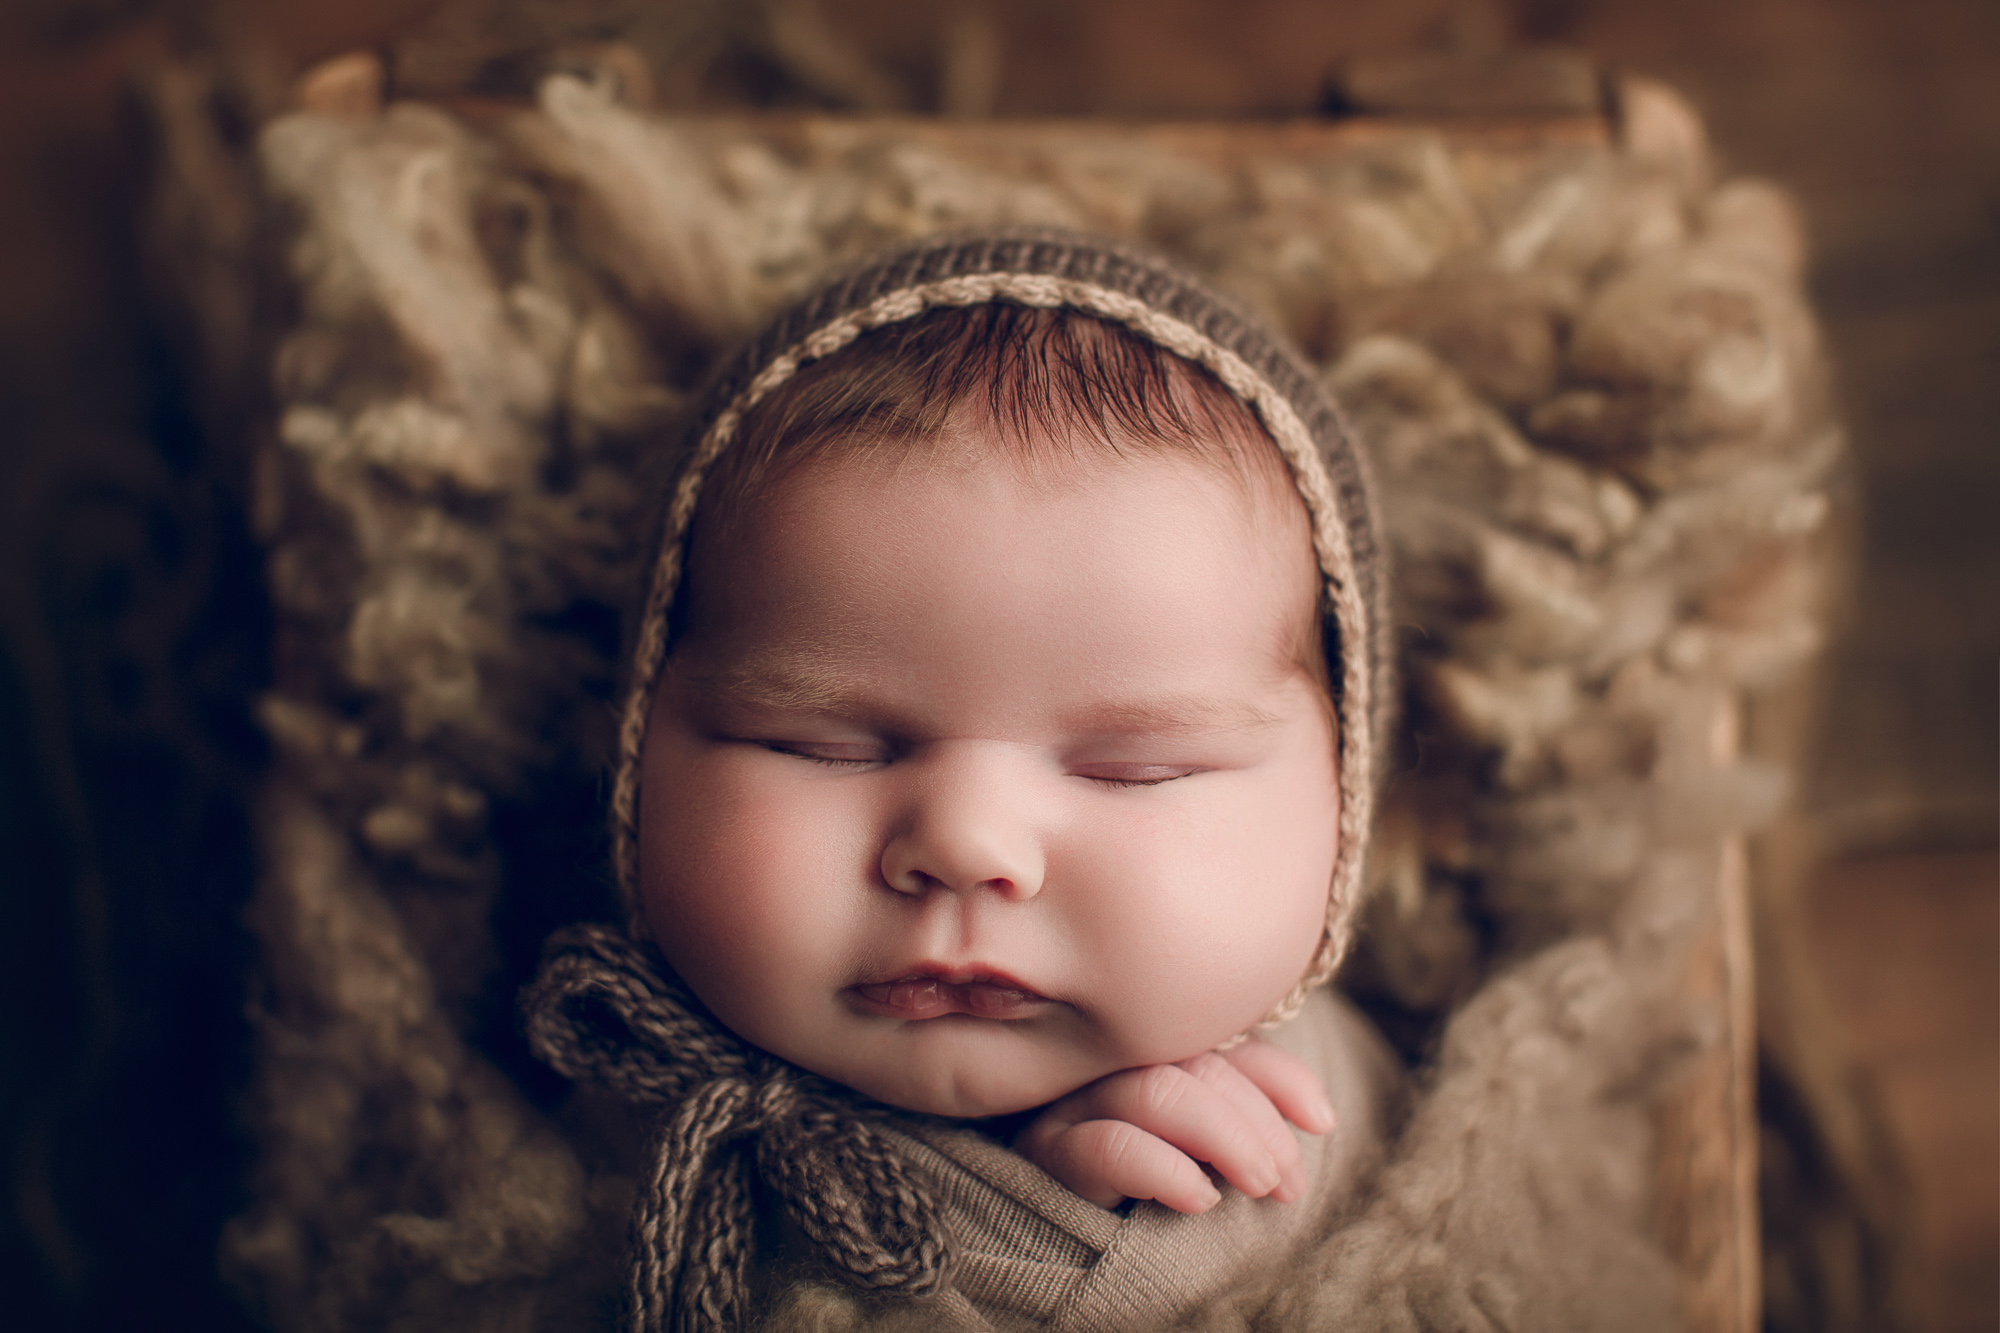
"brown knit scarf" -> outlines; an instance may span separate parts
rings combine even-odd
[[[752,1164],[822,1260],[858,1286],[915,1296],[944,1289],[952,1263],[952,1243],[928,1182],[880,1132],[880,1118],[850,1093],[740,1040],[712,1019],[653,954],[612,927],[585,923],[560,932],[550,940],[538,977],[523,997],[528,1037],[537,1056],[572,1080],[596,1084],[659,1116],[645,1177],[634,1207],[629,1327],[636,1333],[720,1333],[743,1326],[753,1234]]]

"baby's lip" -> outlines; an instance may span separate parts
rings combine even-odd
[[[918,1021],[958,1014],[991,1019],[1020,1018],[1053,1002],[1019,980],[995,969],[977,966],[951,968],[941,965],[919,964],[893,977],[875,982],[864,982],[851,988],[863,1007],[881,1016]]]

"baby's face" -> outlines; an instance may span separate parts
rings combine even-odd
[[[811,462],[779,481],[731,531],[701,539],[691,556],[688,623],[652,705],[643,763],[640,851],[644,913],[664,956],[723,1023],[753,1044],[889,1104],[949,1116],[985,1116],[1036,1107],[1116,1070],[1189,1058],[1254,1025],[1299,979],[1318,947],[1335,859],[1339,801],[1329,704],[1299,653],[1317,588],[1303,507],[1292,493],[1180,458],[1084,456],[1029,475],[972,431],[904,463]]]

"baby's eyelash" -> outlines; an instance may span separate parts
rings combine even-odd
[[[876,765],[885,761],[878,757],[841,757],[813,754],[802,749],[779,742],[758,742],[766,749],[772,752],[830,767],[844,769]]]
[[[1080,775],[1101,786],[1115,788],[1153,787],[1188,777],[1201,770],[1197,768],[1179,768],[1170,770],[1155,777],[1123,777],[1095,774],[1086,772]],[[1133,767],[1147,768],[1157,766],[1141,765]]]

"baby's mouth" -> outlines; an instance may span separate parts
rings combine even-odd
[[[987,976],[954,981],[937,974],[918,974],[896,980],[859,985],[852,988],[868,1008],[882,1016],[911,1020],[922,1020],[958,1014],[990,1019],[1020,1018],[1052,1002],[1045,997],[1005,977]]]

